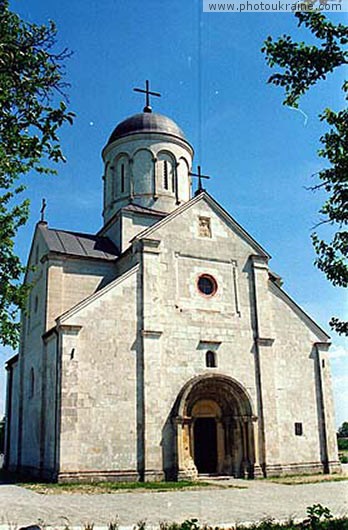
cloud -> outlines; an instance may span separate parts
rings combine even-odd
[[[308,121],[308,116],[304,111],[299,108],[293,107],[289,107],[290,109],[298,112],[302,115],[303,115],[304,119],[304,126],[306,126]]]
[[[338,387],[339,385],[346,386],[348,387],[348,374],[344,374],[340,375],[336,375],[333,379],[334,383],[334,385]]]
[[[332,345],[329,351],[330,360],[331,359],[340,359],[346,357],[348,360],[348,350],[346,349],[341,345]]]

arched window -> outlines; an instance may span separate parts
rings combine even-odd
[[[31,399],[34,395],[35,389],[35,379],[34,370],[35,369],[31,368],[30,373],[29,391],[29,396]]]
[[[36,245],[35,256],[35,265],[37,265],[39,260],[39,247],[40,246]]]
[[[115,169],[113,175],[113,198],[116,199],[121,198],[119,197],[129,191],[129,162],[128,155],[122,152],[117,158],[114,163]]]
[[[216,354],[215,352],[211,351],[207,351],[206,354],[206,367],[213,368],[217,367]]]
[[[124,193],[125,189],[125,166],[123,163],[121,166],[121,193]]]
[[[167,192],[175,193],[175,185],[176,177],[175,179],[176,172],[175,168],[176,166],[176,162],[175,157],[171,153],[166,151],[158,152],[157,159],[157,181],[159,189],[163,190]]]
[[[112,184],[110,180],[110,161],[106,162],[103,178],[104,184],[104,206],[106,205],[110,197],[111,192],[112,188]]]
[[[166,160],[164,160],[163,169],[164,167],[164,189],[168,190],[168,161]]]

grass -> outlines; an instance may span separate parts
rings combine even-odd
[[[329,475],[323,474],[317,474],[313,475],[287,475],[275,477],[270,477],[265,480],[278,484],[291,485],[298,485],[320,483],[325,482],[329,482],[348,481],[348,475],[330,474]]]
[[[102,494],[122,492],[130,492],[134,491],[143,492],[147,491],[160,492],[183,490],[196,490],[204,488],[237,489],[245,489],[249,487],[247,481],[232,484],[221,481],[221,483],[216,482],[192,481],[168,482],[101,482],[79,483],[39,483],[38,482],[16,482],[18,485],[42,494]],[[348,481],[348,476],[336,474],[324,475],[320,473],[315,475],[287,475],[262,479],[276,484],[289,485],[298,485],[328,482]]]
[[[168,491],[201,489],[204,488],[226,488],[227,486],[213,484],[201,481],[182,481],[178,482],[106,482],[84,483],[36,483],[30,482],[16,483],[18,485],[42,494],[60,494],[64,493],[73,494],[101,494],[122,492],[143,491],[163,492]]]
[[[8,474],[0,471],[0,483],[9,483],[16,484],[41,494],[101,494],[136,491],[141,492],[151,491],[156,492],[161,492],[183,490],[197,490],[205,488],[216,489],[248,489],[248,481],[240,481],[231,483],[227,481],[216,482],[192,481],[168,482],[100,482],[78,483],[45,483],[35,482],[30,478],[25,478],[22,476],[14,474]],[[255,480],[266,480],[275,484],[290,485],[298,485],[328,482],[348,481],[348,475],[330,474],[331,475],[316,474],[314,475],[286,475],[274,477],[270,477],[266,479],[261,478]]]

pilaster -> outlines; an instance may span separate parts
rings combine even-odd
[[[338,457],[337,439],[335,432],[335,424],[332,389],[331,374],[329,364],[329,359],[327,353],[331,344],[327,342],[316,342],[314,348],[317,389],[317,397],[320,437],[321,455],[324,473],[341,472],[341,466]]]
[[[143,359],[142,363],[143,369],[142,381],[143,389],[143,476],[143,480],[162,480],[164,475],[162,457],[161,431],[158,427],[163,419],[159,416],[157,404],[161,387],[162,376],[161,371],[161,338],[162,334],[161,323],[161,285],[159,281],[160,275],[160,241],[153,239],[142,239],[140,243],[142,258],[142,312],[141,329],[142,353]]]
[[[281,471],[278,426],[276,385],[275,387],[276,375],[275,351],[273,347],[274,341],[272,337],[272,319],[271,306],[268,285],[268,273],[267,258],[259,255],[251,256],[252,276],[253,306],[254,347],[255,361],[255,372],[258,400],[259,427],[258,432],[258,452],[262,469],[265,475],[269,471],[273,470]]]

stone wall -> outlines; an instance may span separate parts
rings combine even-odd
[[[43,358],[43,395],[41,425],[41,466],[43,474],[48,478],[55,478],[58,464],[57,461],[57,454],[59,445],[59,411],[58,407],[59,403],[59,353],[57,339],[57,335],[53,332],[45,341]]]
[[[48,250],[39,230],[36,229],[28,263],[28,270],[25,281],[30,284],[31,288],[27,304],[27,310],[22,316],[22,323],[21,340],[19,354],[19,386],[18,390],[19,402],[18,420],[19,424],[18,443],[18,457],[17,464],[20,469],[35,474],[39,474],[40,466],[41,409],[42,405],[43,344],[42,335],[46,330],[45,324],[47,307],[46,303],[48,286],[48,261],[40,261]]]
[[[212,376],[218,381],[231,381],[231,388],[240,389],[248,403],[248,414],[235,414],[238,460],[244,459],[241,444],[250,446],[250,457],[256,468],[270,474],[338,469],[330,374],[327,356],[327,336],[269,277],[267,253],[211,199],[203,194],[184,205],[141,235],[115,264],[78,259],[39,258],[45,254],[45,244],[39,237],[35,238],[30,260],[38,267],[27,276],[34,285],[29,299],[30,318],[24,317],[19,364],[14,373],[14,384],[17,390],[12,407],[18,411],[12,427],[14,440],[10,455],[10,465],[63,480],[90,479],[158,479],[175,476],[183,458],[189,472],[195,473],[192,454],[181,454],[193,441],[185,418],[178,418],[177,405],[179,397],[190,382]],[[210,275],[216,281],[216,292],[206,297],[198,290],[198,280],[202,274]],[[142,223],[128,217],[126,222],[138,224],[124,229],[130,239]],[[223,436],[219,426],[219,467],[224,467]],[[207,367],[206,354],[208,350],[214,352],[216,367]],[[57,321],[57,332],[46,333]]]
[[[19,424],[18,420],[19,400],[19,396],[17,391],[19,384],[19,376],[18,361],[8,368],[7,377],[6,409],[5,457],[4,463],[9,470],[16,470],[18,451],[18,434]]]
[[[114,263],[80,259],[68,258],[62,259],[54,258],[50,258],[49,262],[48,279],[49,285],[47,305],[47,329],[55,325],[55,319],[66,311],[97,290],[100,289],[116,276],[116,271]]]
[[[137,287],[138,277],[134,269],[113,282],[84,306],[67,316],[61,324],[62,357],[61,402],[60,469],[58,479],[63,480],[86,477],[99,478],[120,472],[136,477],[137,469],[137,412],[136,408],[137,392]]]
[[[41,337],[55,325],[55,319],[62,313],[107,284],[116,274],[114,263],[100,262],[94,260],[67,258],[62,259],[48,255],[48,249],[40,231],[36,229],[29,257],[26,280],[31,286],[26,312],[22,316],[22,327],[18,366],[15,371],[14,386],[14,416],[12,424],[19,427],[11,433],[11,466],[37,475],[41,473],[48,476],[54,475],[57,464],[57,414],[56,407],[58,392],[56,387],[57,381],[57,346],[51,336],[46,344]]]
[[[271,475],[293,466],[304,471],[307,466],[322,470],[314,362],[312,351],[315,342],[326,339],[325,334],[305,316],[275,295],[269,286],[267,264],[261,267],[256,285],[249,257],[261,252],[246,239],[236,226],[228,226],[219,213],[202,200],[159,228],[144,236],[150,239],[144,242],[143,270],[144,280],[144,347],[145,471],[150,476],[160,475],[163,470],[163,433],[172,420],[171,411],[180,391],[190,378],[210,372],[222,373],[239,382],[249,394],[258,418],[255,427],[255,432],[261,429],[261,419],[264,424],[265,437],[261,442],[259,434],[260,461]],[[210,298],[202,296],[197,290],[197,277],[203,273],[212,274],[219,284],[216,295]],[[259,325],[258,347],[260,360],[260,389],[258,385],[255,357],[256,311]],[[206,368],[205,363],[205,351],[216,347],[218,368]],[[200,237],[199,222],[202,217],[211,219],[211,237]],[[303,435],[295,435],[295,423],[302,423]],[[254,288],[258,301],[256,308]],[[263,399],[260,405],[259,391]],[[331,438],[333,429],[329,427]]]

